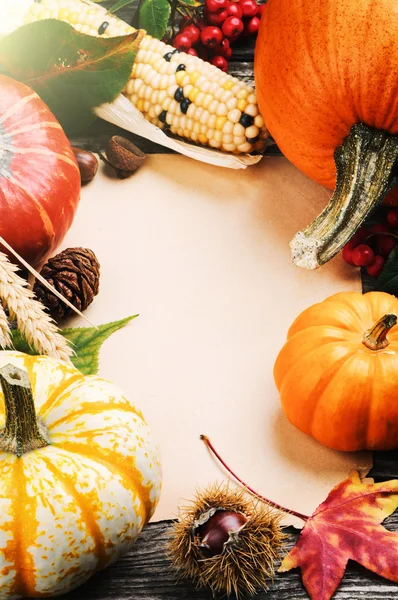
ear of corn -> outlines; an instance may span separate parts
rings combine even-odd
[[[262,150],[268,134],[258,108],[254,88],[196,57],[180,52],[171,46],[146,35],[141,43],[130,77],[123,93],[145,117],[151,123],[180,137],[210,147],[237,154]],[[95,36],[111,37],[130,34],[134,30],[126,23],[109,13],[102,7],[87,0],[33,0],[25,16],[25,23],[51,18],[65,21],[82,33]]]

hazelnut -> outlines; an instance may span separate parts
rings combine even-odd
[[[74,147],[72,149],[78,164],[82,183],[87,183],[91,181],[97,173],[98,167],[98,160],[94,154],[86,150]]]

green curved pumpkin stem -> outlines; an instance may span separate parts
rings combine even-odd
[[[36,415],[34,402],[30,383],[27,372],[10,364],[0,369],[0,383],[4,396],[6,421],[5,427],[0,434],[0,450],[4,451],[13,452],[18,458],[27,452],[49,445],[49,441],[47,440],[44,426],[39,423]]]
[[[296,234],[290,244],[294,265],[308,269],[316,269],[331,259],[350,239],[371,211],[384,200],[385,196],[398,184],[398,135],[394,136],[385,131],[373,129],[361,123],[352,126],[349,134],[344,140],[341,146],[337,148],[334,155],[337,173],[336,188],[326,208],[307,228]]]
[[[365,332],[362,342],[365,346],[371,350],[377,351],[386,348],[389,344],[387,337],[388,332],[396,325],[398,320],[396,314],[386,314],[370,329]]]

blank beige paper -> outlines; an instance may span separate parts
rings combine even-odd
[[[141,408],[162,449],[164,479],[163,492],[154,520],[177,517],[179,505],[192,498],[195,488],[228,478],[210,457],[199,435],[205,432],[232,468],[255,489],[275,501],[309,515],[333,487],[355,467],[366,473],[371,464],[371,454],[345,454],[326,449],[291,426],[281,412],[272,373],[274,361],[291,323],[301,310],[337,291],[361,289],[358,271],[344,264],[340,256],[316,272],[301,271],[292,265],[288,243],[296,231],[308,224],[328,200],[329,192],[307,179],[283,158],[265,158],[257,165],[240,172],[209,166],[181,156],[150,155],[139,172],[122,182],[106,174],[103,165],[95,180],[83,189],[78,215],[62,247],[81,246],[93,249],[101,264],[100,294],[85,314],[97,325],[138,313],[140,317],[112,336],[101,349],[100,375],[113,381]],[[74,326],[86,326],[84,320],[76,318],[69,323]]]

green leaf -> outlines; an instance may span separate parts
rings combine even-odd
[[[374,285],[373,290],[385,292],[393,295],[398,296],[398,246],[392,250],[382,271]]]
[[[96,329],[95,327],[81,328],[68,328],[61,331],[61,333],[70,343],[76,354],[71,357],[72,362],[76,368],[80,370],[85,375],[90,375],[98,373],[99,363],[99,352],[102,345],[113,333],[127,325],[131,320],[135,319],[138,315],[134,315],[123,319],[102,325]],[[18,330],[13,330],[12,334],[13,346],[15,350],[29,354],[34,355],[38,354],[27,342]]]
[[[75,367],[79,369],[84,375],[96,374],[99,368],[98,359],[101,346],[110,335],[123,327],[139,315],[134,315],[124,319],[99,326],[98,329],[92,327],[86,328],[74,328],[64,329],[61,333],[68,339],[75,351],[76,356],[72,357],[72,361]]]
[[[34,355],[38,355],[38,352],[32,347],[28,343],[23,335],[17,330],[12,330],[12,336],[11,334],[12,344],[12,349],[22,352],[26,354]]]
[[[163,38],[166,31],[171,9],[168,0],[145,0],[141,6],[139,14],[139,27],[145,29],[147,33],[153,37],[160,39]]]
[[[25,25],[0,40],[0,64],[16,79],[23,82],[36,91],[53,112],[68,133],[73,133],[85,127],[95,119],[91,109],[105,102],[112,102],[123,88],[129,79],[134,61],[144,32],[136,31],[129,35],[111,38],[94,37],[80,33],[67,23],[53,19],[48,19]]]
[[[107,12],[111,13],[115,13],[116,12],[122,8],[136,1],[134,0],[118,0],[118,2],[117,2],[109,8]]]

